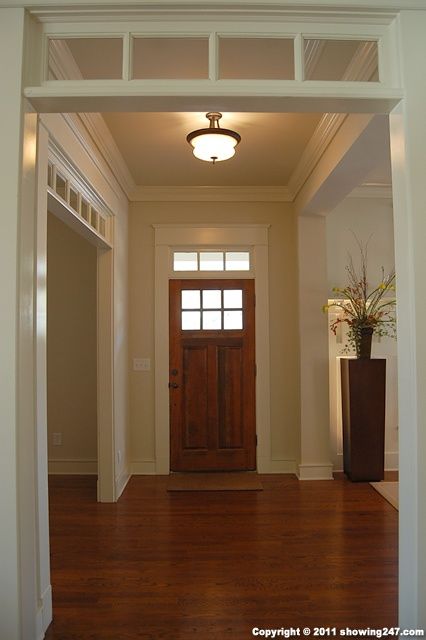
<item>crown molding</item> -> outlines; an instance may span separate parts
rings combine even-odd
[[[304,75],[305,79],[309,78],[312,72],[315,68],[323,52],[325,45],[325,40],[311,38],[304,42]]]
[[[101,114],[97,113],[80,113],[78,116],[116,178],[128,199],[130,199],[130,195],[134,192],[137,186],[119,149],[114,139]]]
[[[136,202],[178,202],[193,201],[204,202],[208,201],[217,202],[292,202],[293,198],[287,187],[273,186],[258,187],[242,186],[231,187],[213,186],[168,186],[138,186],[130,196],[130,200]]]
[[[117,21],[141,20],[146,21],[175,20],[207,20],[264,21],[281,19],[287,21],[324,22],[346,22],[389,24],[400,9],[415,10],[424,8],[423,0],[358,0],[354,2],[346,0],[346,5],[342,7],[342,0],[312,0],[309,4],[303,0],[294,0],[290,3],[285,0],[270,0],[240,3],[223,0],[217,2],[198,0],[186,2],[149,2],[140,1],[119,3],[115,0],[104,0],[104,2],[92,3],[81,0],[45,0],[41,3],[37,0],[14,1],[15,3],[25,7],[40,21],[46,22],[65,21]],[[12,0],[0,0],[0,6],[10,6]]]
[[[59,38],[49,40],[48,70],[55,80],[82,80],[83,78],[80,69],[76,63],[74,58],[65,40]]]
[[[375,71],[377,71],[378,57],[377,42],[361,42],[349,63],[342,77],[342,81],[370,81]]]
[[[392,200],[392,186],[389,184],[374,184],[366,183],[356,188],[346,197],[351,198],[358,198],[385,199]]]
[[[322,117],[303,152],[301,157],[291,176],[288,184],[288,188],[294,200],[307,181],[331,142],[347,117],[347,114],[337,114],[326,113]]]

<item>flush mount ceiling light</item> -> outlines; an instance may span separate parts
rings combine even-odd
[[[219,121],[223,114],[217,112],[210,112],[205,115],[210,123],[209,127],[196,130],[188,134],[187,139],[188,143],[193,147],[193,152],[194,156],[201,160],[214,163],[218,161],[226,160],[234,156],[236,145],[241,141],[241,136],[233,130],[220,128]]]

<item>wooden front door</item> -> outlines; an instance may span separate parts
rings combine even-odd
[[[255,381],[254,280],[205,280],[170,280],[170,369],[169,374],[171,434],[171,471],[254,470],[256,466]]]

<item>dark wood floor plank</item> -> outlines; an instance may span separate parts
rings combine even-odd
[[[119,502],[113,505],[96,503],[96,487],[94,478],[51,477],[50,484],[51,543],[54,621],[45,637],[49,640],[122,640],[142,638],[147,640],[250,639],[253,626],[269,628],[314,626],[359,627],[397,626],[397,513],[369,484],[353,484],[342,478],[326,482],[299,482],[292,476],[262,476],[264,492],[240,492],[168,493],[165,477],[133,477]]]

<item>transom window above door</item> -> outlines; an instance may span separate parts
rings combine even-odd
[[[173,271],[178,272],[192,272],[196,271],[209,272],[213,271],[217,272],[244,271],[249,271],[251,267],[250,260],[250,251],[233,251],[209,250],[207,251],[173,251]]]
[[[243,294],[242,289],[184,289],[181,293],[181,326],[182,330],[216,330],[243,330]]]

